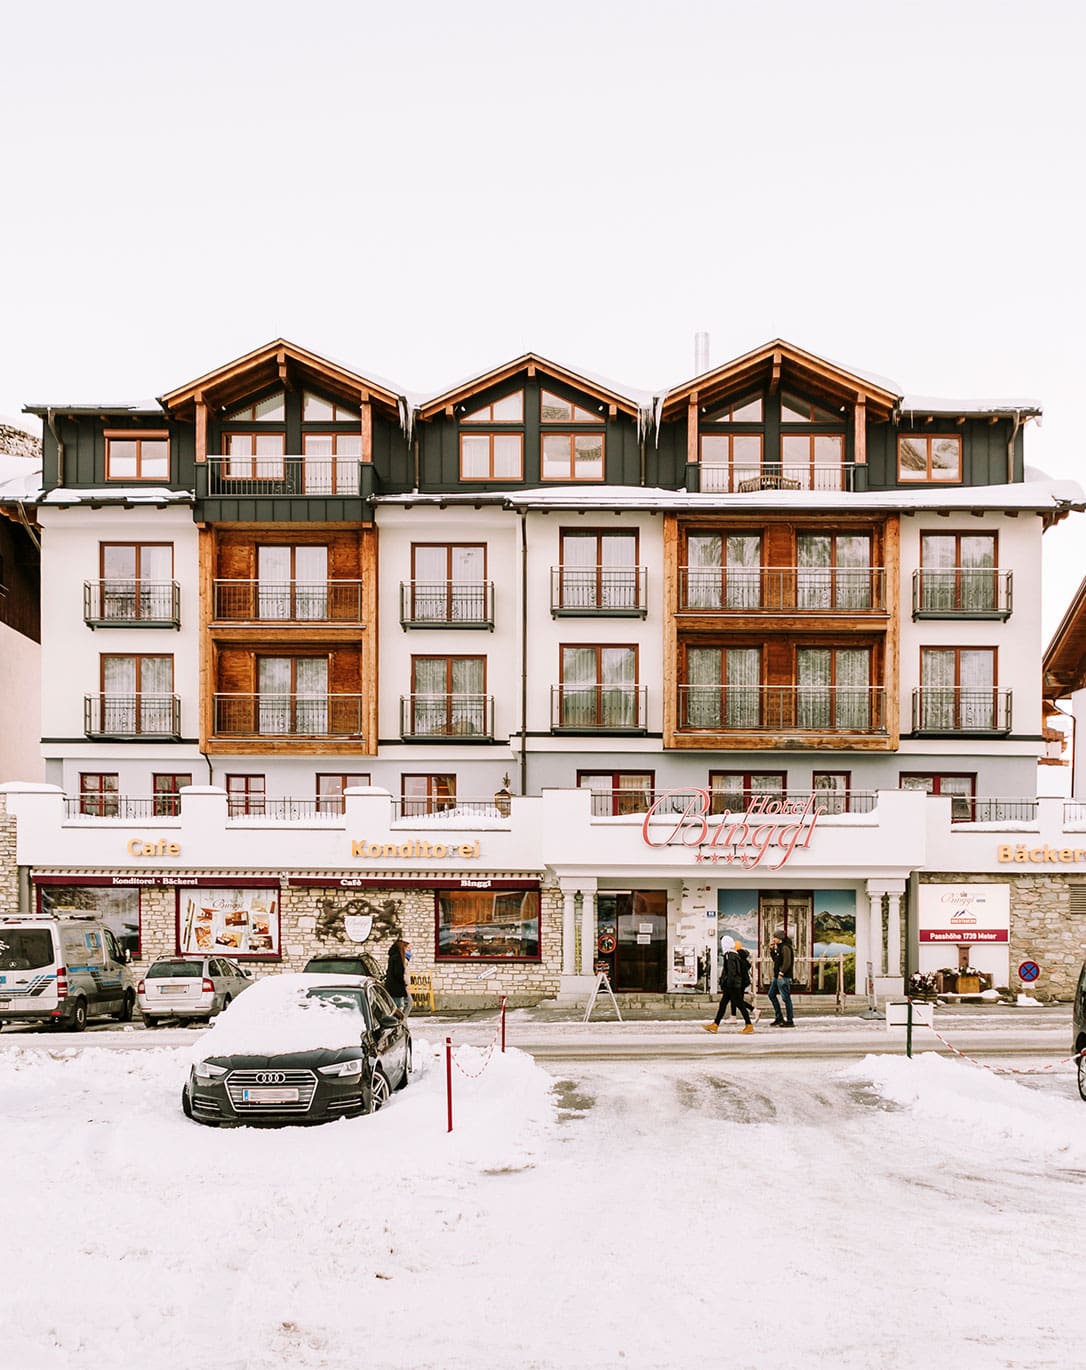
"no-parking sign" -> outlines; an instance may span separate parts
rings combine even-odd
[[[1018,975],[1021,980],[1026,983],[1032,983],[1038,979],[1040,972],[1040,968],[1037,962],[1030,960],[1024,960],[1018,967]]]

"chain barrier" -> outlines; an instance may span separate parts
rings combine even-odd
[[[1080,1057],[1086,1056],[1086,1048],[1067,1057],[1038,1068],[997,1067],[978,1060],[957,1048],[944,1037],[930,1024],[919,1023],[914,1026],[925,1027],[954,1055],[992,1073],[1004,1075],[1034,1075],[1043,1074],[1058,1067],[1078,1061]]]
[[[503,995],[500,1005],[499,1017],[496,1026],[494,1036],[486,1047],[481,1065],[478,1071],[473,1072],[466,1069],[462,1066],[454,1052],[452,1059],[458,1070],[468,1078],[476,1079],[480,1077],[487,1067],[496,1047],[500,1040],[502,1053],[505,1051],[505,1010],[506,1000]]]

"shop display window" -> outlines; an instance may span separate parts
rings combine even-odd
[[[536,888],[498,891],[456,890],[439,892],[436,897],[437,909],[437,940],[436,955],[438,960],[515,960],[538,959],[540,955],[540,897]]]
[[[177,949],[180,954],[217,953],[232,958],[277,958],[280,954],[280,912],[278,887],[229,888],[225,886],[177,890],[178,920]]]
[[[138,889],[103,886],[39,884],[39,910],[44,915],[51,915],[63,910],[80,912],[94,915],[113,933],[122,954],[129,952],[134,960],[140,959],[140,895]]]

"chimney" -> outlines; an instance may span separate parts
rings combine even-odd
[[[701,375],[710,369],[710,339],[708,331],[699,331],[694,334],[694,375]]]

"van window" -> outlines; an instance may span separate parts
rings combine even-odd
[[[49,929],[6,929],[0,928],[0,970],[17,970],[38,969],[51,965],[54,959],[52,938]]]
[[[203,962],[192,962],[180,960],[167,960],[153,963],[146,972],[146,978],[202,978],[204,973],[203,968]]]

